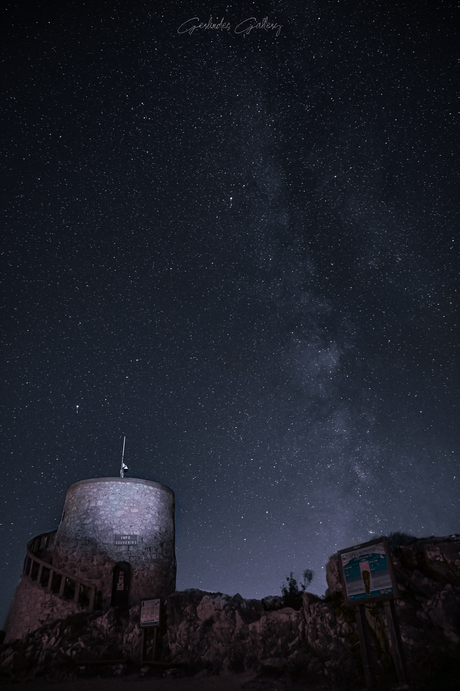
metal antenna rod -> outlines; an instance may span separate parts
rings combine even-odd
[[[120,474],[120,478],[124,478],[124,471],[129,469],[128,468],[124,463],[125,445],[126,440],[126,436],[124,436],[122,454],[121,463]]]

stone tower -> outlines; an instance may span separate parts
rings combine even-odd
[[[62,517],[57,530],[37,536],[28,543],[24,570],[8,620],[6,641],[20,637],[53,618],[59,618],[79,610],[98,608],[104,610],[114,606],[131,606],[139,604],[140,599],[164,597],[174,591],[176,574],[174,512],[174,493],[169,487],[157,482],[134,478],[96,478],[77,482],[68,488]]]

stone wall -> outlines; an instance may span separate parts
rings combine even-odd
[[[170,488],[156,482],[132,478],[99,478],[78,482],[68,489],[62,518],[56,535],[53,560],[54,566],[96,585],[103,595],[103,608],[110,606],[113,567],[117,562],[126,561],[130,563],[133,573],[129,600],[134,605],[140,598],[164,596],[175,590],[176,567],[174,537],[174,494]],[[125,544],[120,544],[120,536],[131,536],[133,540],[125,540]]]
[[[76,612],[81,611],[80,607],[72,601],[65,600],[47,591],[36,582],[23,575],[17,588],[14,601],[8,617],[7,628],[6,643],[21,637],[42,626],[59,619],[63,619]]]

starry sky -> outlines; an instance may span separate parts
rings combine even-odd
[[[398,530],[420,536],[460,533],[458,392],[459,384],[459,258],[457,86],[458,51],[453,2],[367,2],[340,0],[215,3],[132,0],[54,3],[38,0],[8,3],[1,16],[2,314],[2,479],[1,510],[3,609],[5,615],[20,575],[28,539],[58,525],[67,486],[82,479],[118,475],[124,434],[128,476],[158,480],[176,491],[177,589],[193,587],[251,597],[279,594],[285,575],[311,567],[315,574],[310,590],[324,594],[326,559],[336,550]]]

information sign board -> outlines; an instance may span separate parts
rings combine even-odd
[[[160,599],[153,599],[149,600],[141,600],[140,617],[140,627],[146,627],[159,626],[160,620]]]
[[[397,586],[394,576],[390,554],[388,548],[386,537],[383,537],[339,551],[339,561],[344,591],[345,604],[356,605],[398,597]]]

